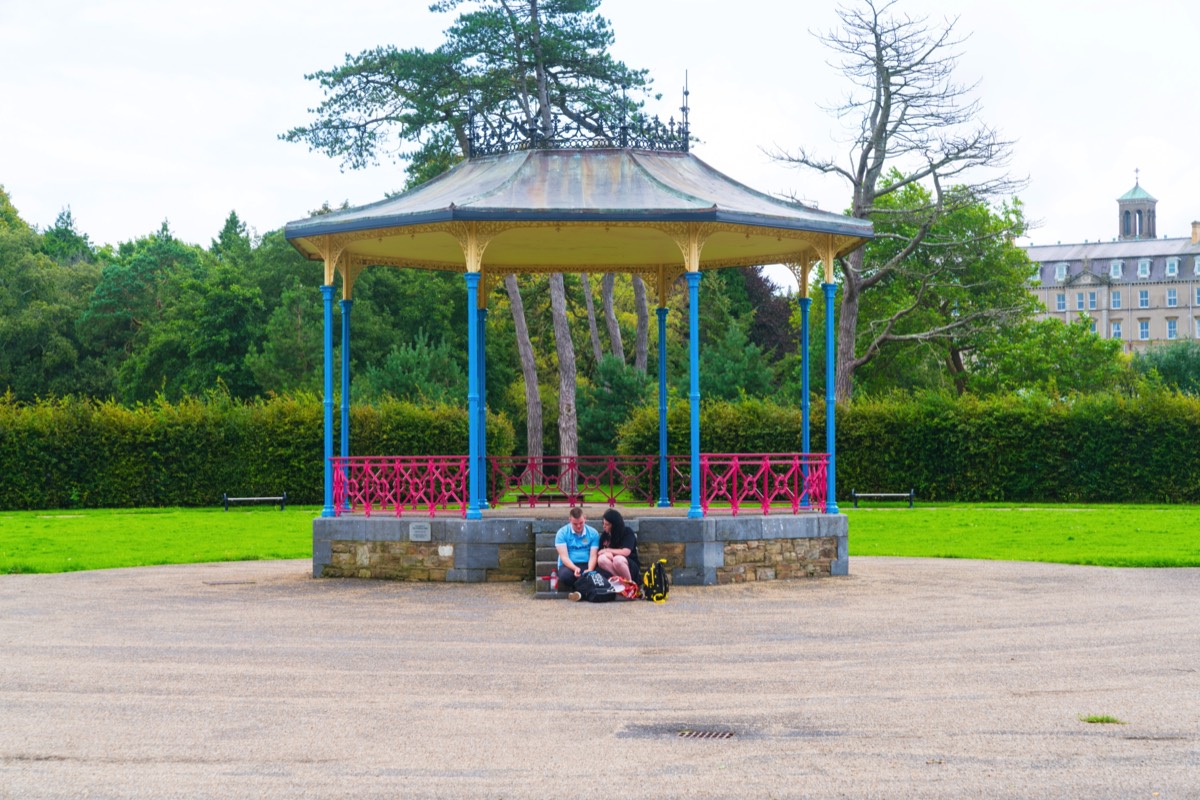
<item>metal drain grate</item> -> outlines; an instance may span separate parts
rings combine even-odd
[[[695,739],[729,739],[734,737],[734,732],[727,730],[682,730],[678,732],[678,738]]]

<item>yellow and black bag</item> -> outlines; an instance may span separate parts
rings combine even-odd
[[[642,574],[642,595],[644,599],[659,603],[667,601],[669,590],[669,580],[666,559],[660,559],[649,564]]]

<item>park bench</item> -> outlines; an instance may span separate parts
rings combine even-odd
[[[227,494],[222,495],[224,510],[228,512],[230,503],[270,502],[273,504],[278,504],[281,511],[285,510],[287,496],[285,492],[278,496],[246,497],[231,497]]]
[[[586,502],[586,495],[579,493],[572,495],[560,492],[543,492],[535,494],[523,493],[517,495],[517,500],[518,506],[528,504],[531,508],[539,503],[543,503],[548,507],[555,503],[565,503],[569,500],[573,499],[577,504],[582,504]]]
[[[858,506],[859,499],[907,499],[909,508],[913,508],[915,496],[915,489],[911,489],[906,493],[860,493],[852,489],[850,495],[856,509]]]

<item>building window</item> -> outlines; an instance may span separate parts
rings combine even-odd
[[[1119,321],[1113,321],[1111,324],[1111,339],[1122,339],[1122,323]]]
[[[1195,291],[1196,297],[1195,301],[1195,305],[1200,306],[1200,286],[1198,286]]]
[[[1066,311],[1066,297],[1065,293],[1058,293],[1056,296],[1056,310],[1060,312]]]
[[[1111,308],[1116,309],[1120,309],[1122,306],[1122,299],[1120,291],[1113,291],[1111,297]]]
[[[1110,263],[1110,277],[1114,279],[1119,279],[1123,277],[1123,261],[1115,260]]]
[[[1141,340],[1149,340],[1149,320],[1143,319],[1138,321],[1138,338]]]
[[[1178,335],[1177,326],[1177,319],[1167,319],[1167,339],[1172,340],[1176,339]]]
[[[1151,259],[1140,259],[1138,263],[1138,271],[1137,273],[1139,278],[1147,278],[1150,276],[1151,264]]]
[[[1139,290],[1138,295],[1138,308],[1149,308],[1149,303],[1148,290]]]
[[[1097,333],[1097,324],[1095,319],[1091,319],[1090,324],[1090,331],[1093,335]]]
[[[1169,258],[1166,263],[1166,275],[1169,277],[1174,277],[1178,275],[1179,269],[1179,258]]]
[[[1095,310],[1097,307],[1097,293],[1093,291],[1088,293],[1088,306],[1089,310]]]
[[[1194,269],[1194,274],[1200,275],[1200,255],[1195,256]]]
[[[1166,305],[1169,307],[1177,307],[1177,289],[1173,288],[1168,288],[1166,294]]]
[[[1066,263],[1058,263],[1055,268],[1055,281],[1061,282],[1065,280],[1068,266]]]
[[[1076,296],[1076,309],[1081,311],[1085,309],[1084,300],[1084,295],[1082,292],[1078,292]]]

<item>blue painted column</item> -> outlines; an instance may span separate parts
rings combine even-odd
[[[340,303],[342,319],[342,338],[341,342],[342,354],[341,363],[342,367],[341,382],[342,393],[341,414],[340,445],[340,455],[344,458],[349,457],[349,420],[350,398],[350,318],[353,300],[343,299]]]
[[[801,314],[801,330],[800,334],[802,393],[802,453],[807,454],[811,452],[810,433],[810,423],[811,401],[810,394],[809,333],[809,318],[811,302],[811,297],[800,297],[799,302]],[[804,493],[802,506],[808,508],[810,504],[808,494]],[[808,477],[808,467],[804,466],[801,471],[806,481]]]
[[[666,378],[666,323],[668,311],[667,307],[658,307],[656,311],[658,326],[658,381],[659,403],[659,469],[660,495],[657,505],[661,507],[670,507],[669,485],[668,431],[667,412],[668,408]]]
[[[479,351],[479,315],[470,311],[477,308],[478,290],[480,274],[468,272],[465,276],[467,289],[468,329],[468,407],[469,441],[468,465],[469,473],[469,500],[466,518],[471,519],[481,519],[479,468],[480,449],[479,420],[480,399],[478,357]]]
[[[487,486],[488,471],[487,466],[487,432],[486,428],[487,410],[487,394],[486,381],[487,367],[486,348],[488,308],[478,309],[479,341],[479,380],[480,398],[479,421],[480,455],[479,461],[480,473],[479,483],[480,493],[480,505],[483,510],[489,508]]]
[[[700,503],[701,493],[700,452],[700,397],[699,374],[699,319],[698,315],[699,301],[698,292],[701,275],[699,272],[688,272],[687,276],[689,299],[689,374],[690,382],[689,401],[690,405],[691,485],[691,503],[687,514],[688,518],[703,518],[703,510]]]
[[[809,319],[811,298],[803,297],[799,299],[801,315],[801,330],[800,334],[802,387],[802,452],[806,453],[810,452],[810,410],[811,406],[810,393],[809,333]]]
[[[836,380],[835,298],[837,286],[833,283],[822,284],[825,296],[826,370],[826,431],[828,458],[827,477],[827,494],[826,513],[833,514],[839,513],[836,498]]]
[[[324,503],[321,515],[325,517],[334,517],[332,460],[333,454],[333,413],[334,409],[333,388],[333,324],[332,315],[334,286],[324,284],[321,288],[323,300],[323,344],[324,356],[323,360],[324,378]]]

